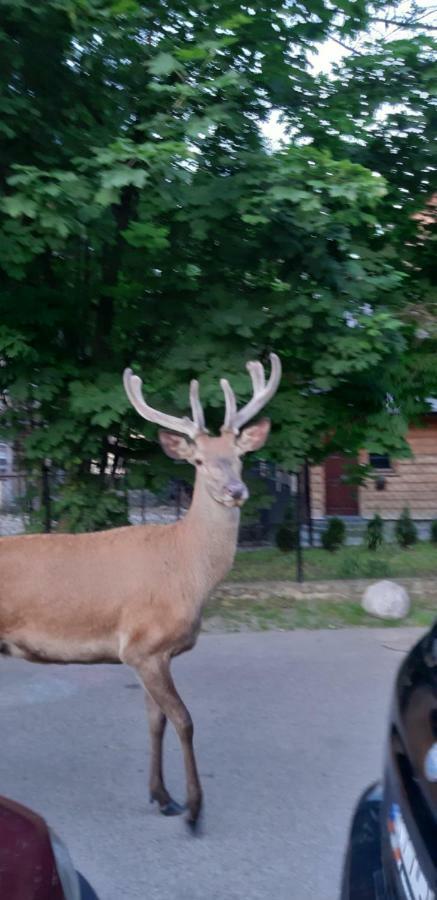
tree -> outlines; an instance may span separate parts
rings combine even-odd
[[[0,385],[6,405],[4,427],[17,438],[26,466],[48,457],[68,474],[63,490],[89,493],[90,470],[100,474],[100,487],[107,489],[108,472],[115,476],[120,459],[139,455],[153,464],[145,468],[149,482],[168,473],[152,439],[155,431],[132,415],[121,387],[121,371],[129,363],[139,370],[154,404],[175,411],[186,409],[188,378],[201,373],[202,394],[212,426],[220,425],[223,401],[218,380],[225,371],[242,395],[248,388],[241,361],[276,349],[284,361],[283,387],[271,410],[277,427],[271,443],[271,455],[290,470],[339,446],[355,450],[364,444],[376,452],[404,453],[405,417],[391,415],[388,395],[396,362],[407,344],[400,315],[406,274],[394,256],[390,231],[379,228],[386,211],[387,182],[328,145],[316,150],[296,142],[274,154],[265,146],[258,126],[273,106],[291,109],[302,121],[319,88],[307,65],[308,51],[327,36],[352,37],[368,24],[370,8],[366,3],[326,5],[319,0],[306,0],[306,12],[278,0],[253,11],[228,0],[196,9],[179,0],[152,10],[136,0],[111,2],[51,0],[39,7],[25,1],[3,3],[2,105],[1,234],[2,324],[0,328]],[[87,528],[103,521],[98,494],[86,516]]]
[[[362,35],[360,41],[348,42],[349,52],[329,74],[322,73],[315,79],[313,99],[309,110],[289,111],[289,122],[299,137],[329,151],[335,158],[352,160],[384,176],[387,196],[377,212],[381,237],[389,231],[390,239],[386,245],[388,256],[406,274],[398,314],[406,326],[405,354],[394,358],[389,394],[396,398],[396,406],[408,419],[427,411],[423,400],[437,391],[435,361],[437,330],[435,259],[436,193],[435,154],[436,109],[434,100],[437,83],[435,63],[437,26],[431,8],[412,3],[401,3],[381,11],[370,11],[370,20],[384,25],[382,30]]]

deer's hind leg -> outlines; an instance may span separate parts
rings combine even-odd
[[[167,718],[146,687],[145,691],[148,714],[150,738],[150,749],[151,755],[149,780],[150,802],[158,802],[161,814],[168,816],[179,815],[185,811],[185,807],[173,800],[165,787],[163,775],[163,740],[167,722]]]

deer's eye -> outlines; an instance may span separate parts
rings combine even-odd
[[[203,461],[200,459],[195,459],[195,463],[200,466],[201,465],[203,464]]]

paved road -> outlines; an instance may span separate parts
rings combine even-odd
[[[42,667],[0,658],[0,792],[40,810],[66,841],[76,863],[94,885],[103,900],[311,900],[337,900],[342,856],[350,813],[359,792],[380,773],[386,717],[393,676],[405,650],[419,637],[416,630],[360,630],[220,635],[204,635],[194,652],[174,662],[175,678],[196,722],[196,742],[206,800],[203,837],[191,838],[180,819],[165,819],[148,806],[146,793],[147,743],[142,694],[131,671],[123,667]],[[167,743],[168,784],[177,798],[183,797],[182,765],[175,738],[169,733]]]

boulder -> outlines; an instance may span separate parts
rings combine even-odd
[[[397,583],[387,580],[382,580],[367,587],[363,595],[362,602],[362,606],[365,611],[371,615],[385,619],[401,619],[408,615],[410,608],[410,598],[405,588]]]

